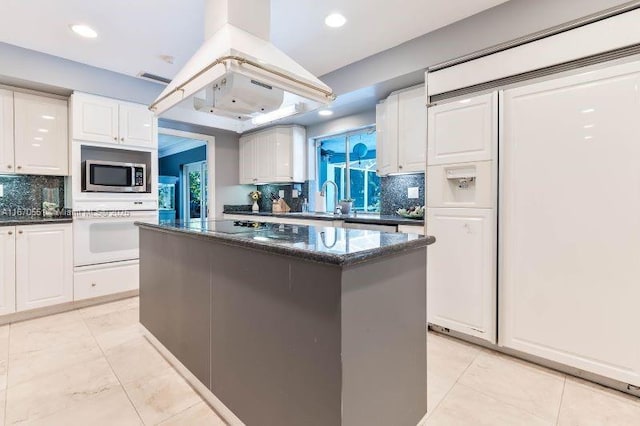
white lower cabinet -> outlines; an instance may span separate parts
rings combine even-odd
[[[0,315],[9,314],[15,312],[16,308],[15,297],[16,277],[15,270],[15,227],[12,226],[0,227]]]
[[[427,314],[429,323],[496,343],[496,228],[495,211],[491,209],[465,209],[427,208],[427,233],[436,237],[438,243],[429,247],[427,262]]]
[[[16,310],[19,311],[43,307],[73,301],[73,287],[72,224],[48,224],[45,225],[16,226],[15,244]]]
[[[74,272],[74,300],[81,300],[123,292],[135,290],[139,289],[139,260],[127,262],[117,262],[111,265],[100,265],[76,268]]]

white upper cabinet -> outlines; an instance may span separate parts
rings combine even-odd
[[[497,92],[431,107],[428,111],[428,164],[433,165],[492,160],[494,148],[494,144],[497,139]]]
[[[257,177],[255,174],[256,169],[255,166],[255,151],[256,145],[254,141],[255,136],[241,136],[239,143],[239,176],[240,184],[253,184],[257,183]]]
[[[240,166],[239,175],[241,184],[278,183],[302,182],[307,179],[305,175],[306,151],[306,133],[303,127],[297,126],[277,126],[272,128],[258,132],[244,135],[240,139]]]
[[[14,107],[13,92],[0,89],[0,173],[14,173]]]
[[[69,168],[68,161],[69,156],[68,133],[68,105],[66,100],[57,99],[21,93],[14,93],[14,103],[15,127],[14,131],[15,143],[15,171],[19,173],[39,175],[68,175]]]
[[[267,131],[259,134],[254,138],[256,159],[255,163],[256,171],[255,175],[258,182],[264,183],[275,182],[275,160],[276,152],[275,147],[277,139],[276,131]]]
[[[72,301],[73,297],[73,261],[72,224],[54,224],[52,225],[33,225],[16,227],[17,232],[16,239],[16,306],[18,311],[27,310]]]
[[[119,139],[119,103],[115,100],[94,96],[79,94],[72,95],[73,125],[73,139],[109,143],[118,143]]]
[[[154,134],[154,123],[155,119],[153,114],[145,105],[125,104],[121,104],[119,108],[119,129],[120,143],[122,144],[153,147],[156,146]]]
[[[15,227],[9,226],[5,227],[0,227],[0,315],[9,314],[15,312],[16,308],[15,293]]]
[[[427,120],[426,97],[424,86],[407,91],[398,94],[398,168],[399,172],[424,172],[426,167],[427,143]]]
[[[398,95],[392,95],[386,99],[384,103],[377,105],[376,110],[376,146],[377,174],[382,176],[397,172],[398,168],[398,123],[397,119],[398,107]]]
[[[110,143],[150,148],[157,148],[157,120],[145,105],[134,104],[82,93],[74,93],[71,98],[72,112],[72,139],[76,140],[93,142]]]
[[[392,94],[382,103],[377,106],[376,113],[377,141],[377,173],[382,176],[394,173],[424,172],[426,167],[426,132],[427,122],[425,94],[424,86],[419,86],[411,89]]]

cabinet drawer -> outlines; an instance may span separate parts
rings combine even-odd
[[[97,269],[93,268],[84,270],[77,268],[74,273],[74,300],[80,300],[113,294],[138,289],[139,287],[139,262],[123,265],[111,266],[107,266]]]

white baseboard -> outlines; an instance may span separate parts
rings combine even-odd
[[[138,296],[140,290],[133,290],[122,292],[94,298],[68,302],[64,303],[35,309],[0,316],[0,325],[3,325],[37,318],[66,312],[82,308],[111,302],[132,297]]]

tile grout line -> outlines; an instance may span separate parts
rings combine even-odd
[[[537,413],[516,405],[510,402],[505,401],[497,396],[489,394],[482,390],[479,390],[475,388],[456,381],[456,383],[467,388],[484,396],[492,399],[499,402],[499,403],[529,414],[537,418],[547,422],[548,420],[542,417]],[[482,353],[485,353],[491,355],[496,351],[486,348],[482,348],[478,356]],[[564,394],[564,388],[566,381],[566,375],[562,373],[563,385],[563,392],[562,390],[560,401],[562,401],[562,397]],[[459,376],[458,381],[467,370],[467,369]],[[511,355],[505,355],[509,358],[513,358]],[[498,353],[499,356],[502,356],[503,354]]]
[[[141,415],[126,389],[120,378],[115,371],[105,352],[95,336],[93,332],[86,322],[86,318],[80,314],[79,309],[78,310],[78,314],[80,315],[84,325],[89,331],[99,349],[113,374],[116,378],[124,393],[137,415],[142,425],[146,425]]]
[[[558,426],[559,424],[560,416],[562,408],[564,396],[566,388],[567,381],[567,377],[565,374],[563,383],[563,387],[560,399],[560,403],[558,407],[558,412],[555,425]]]
[[[433,409],[430,413],[428,412],[427,418],[429,418],[445,400],[453,389],[458,383],[459,380],[482,352],[481,347],[473,358],[465,368],[457,377],[453,384],[438,403],[437,403]],[[427,393],[428,391],[428,375],[427,377]],[[428,349],[427,352],[428,354]]]

